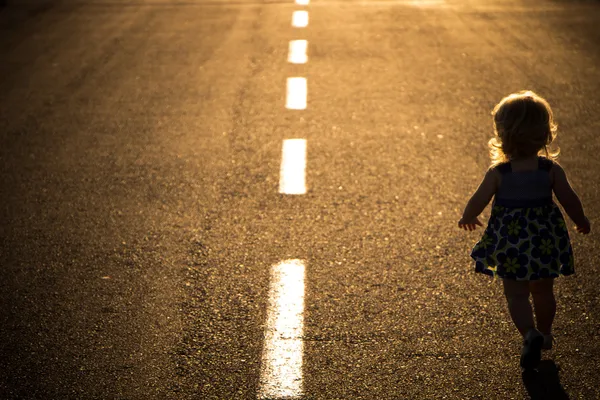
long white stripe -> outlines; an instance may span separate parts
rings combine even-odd
[[[289,42],[288,62],[296,64],[303,64],[307,62],[307,40],[293,40]]]
[[[294,399],[302,397],[303,317],[304,307],[305,267],[302,260],[293,259],[284,261],[272,267],[264,346],[262,359],[260,383],[258,399]]]
[[[307,105],[307,82],[306,78],[302,77],[291,77],[287,78],[286,97],[286,108],[290,109],[301,110],[306,109]]]
[[[296,4],[301,5],[307,5],[309,4],[309,0],[296,0]]]
[[[292,15],[292,26],[297,27],[306,27],[308,24],[308,12],[306,11],[294,11]]]
[[[279,192],[283,194],[306,194],[306,148],[307,146],[306,139],[288,139],[283,141],[282,152],[282,158],[280,172],[280,179]]]

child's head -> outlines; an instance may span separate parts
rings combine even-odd
[[[557,158],[559,150],[549,154],[547,146],[552,143],[556,136],[557,126],[554,121],[552,111],[547,101],[532,91],[521,91],[505,97],[496,105],[492,112],[495,135],[489,142],[490,154],[493,164],[511,160],[520,159],[535,156],[544,151],[546,156],[553,159]]]

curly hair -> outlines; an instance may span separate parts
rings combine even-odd
[[[543,154],[550,159],[556,161],[560,152],[558,147],[554,150],[547,148],[557,136],[557,125],[554,121],[553,113],[549,104],[546,100],[532,91],[522,91],[505,96],[494,108],[492,112],[494,127],[494,137],[489,140],[488,144],[492,166],[511,160],[515,160]]]

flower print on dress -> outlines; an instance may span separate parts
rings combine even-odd
[[[570,253],[565,253],[561,254],[560,261],[560,274],[567,276],[568,275],[572,275],[574,272],[574,258],[571,247],[570,249],[569,247]]]
[[[532,235],[538,235],[540,231],[541,228],[540,223],[534,220],[528,223],[528,227],[527,228],[531,236]]]
[[[476,273],[477,272],[482,273],[486,275],[493,276],[495,272],[488,268],[486,268],[486,264],[484,262],[480,261],[476,261],[475,266]]]
[[[566,223],[563,217],[555,213],[553,213],[550,218],[551,221],[554,227],[554,233],[559,236],[564,235],[564,232],[568,231],[567,230],[567,228]]]
[[[531,256],[535,258],[540,260],[542,264],[548,264],[554,259],[558,258],[559,254],[555,239],[547,229],[541,231],[539,235],[532,237],[531,242],[533,246],[531,250]]]
[[[530,259],[529,267],[531,273],[529,277],[529,280],[536,280],[540,278],[539,275],[541,268],[540,269],[540,264],[537,262],[532,258],[533,259]]]
[[[496,218],[496,217],[499,218],[503,217],[507,207],[496,205],[494,206],[493,207],[491,213],[491,217]]]
[[[548,267],[543,267],[540,271],[539,277],[542,279],[549,278],[555,278],[559,276],[558,269],[558,265],[551,265],[558,262],[555,259],[552,264]]]
[[[561,255],[569,252],[570,246],[571,246],[569,238],[567,234],[565,234],[559,238],[558,245],[559,250],[561,253]]]
[[[547,219],[549,215],[549,210],[548,206],[542,206],[538,207],[534,207],[530,209],[529,218],[531,220],[540,222],[546,220],[548,220]]]
[[[517,213],[506,215],[502,220],[502,225],[500,228],[500,235],[505,238],[511,243],[514,244],[518,243],[520,239],[524,239],[528,237],[528,233],[526,229],[528,224],[527,219],[519,212],[515,212]]]
[[[514,207],[494,206],[487,226],[481,239],[473,248],[471,256],[475,261],[475,271],[487,275],[516,280],[534,280],[574,274],[573,254],[567,230],[556,229],[556,224],[563,220],[561,212],[554,202],[552,205],[540,207]],[[554,220],[550,216],[557,216]]]
[[[497,241],[497,236],[493,230],[489,229],[488,228],[480,240],[475,246],[473,250],[475,255],[479,257],[484,258],[489,255],[493,253],[495,249]]]
[[[498,273],[509,279],[522,278],[526,276],[528,271],[527,267],[529,260],[528,256],[519,252],[515,247],[511,247],[505,252],[500,253],[497,255],[498,267]]]
[[[496,232],[500,229],[501,225],[501,220],[504,215],[506,209],[504,206],[494,205],[491,211],[490,220],[490,228]]]

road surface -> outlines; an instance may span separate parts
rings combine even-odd
[[[296,365],[288,396],[306,399],[600,399],[600,288],[599,192],[600,188],[600,1],[505,0],[312,0],[306,5],[289,0],[9,0],[0,11],[0,266],[0,399],[237,399],[278,398],[268,390],[284,390],[283,383],[269,383],[267,351],[277,309],[275,267],[288,260],[303,271],[283,292],[296,294],[292,335],[279,341],[299,345],[293,357],[274,357]],[[558,313],[555,322],[556,349],[544,355],[540,380],[524,381],[518,368],[520,339],[508,316],[500,283],[475,274],[468,253],[483,231],[463,232],[455,224],[489,164],[486,144],[492,133],[490,111],[503,96],[522,89],[532,89],[550,101],[559,125],[560,159],[592,222],[592,235],[579,235],[568,221],[576,259],[576,275],[557,281]],[[305,193],[280,193],[283,145],[292,138],[305,145]],[[288,104],[289,78],[305,78],[307,104]],[[291,40],[306,40],[306,62],[288,62]],[[306,26],[292,26],[292,14],[306,10]]]

